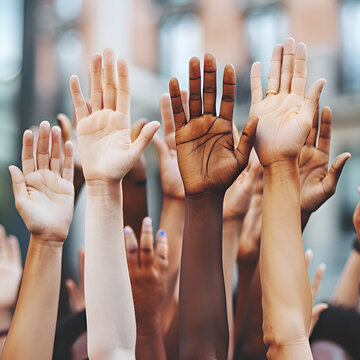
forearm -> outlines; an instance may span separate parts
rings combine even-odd
[[[154,328],[152,331],[144,333],[139,325],[137,330],[136,347],[136,359],[141,360],[165,360],[166,358],[164,343],[161,328],[161,326],[160,315],[157,321],[154,322]]]
[[[134,231],[137,238],[140,238],[142,221],[148,215],[147,198],[147,193],[146,178],[141,181],[136,181],[131,177],[125,176],[123,183],[123,192],[124,202],[123,206],[124,214],[124,224],[130,226]]]
[[[345,266],[338,284],[334,294],[332,298],[332,303],[338,306],[350,307],[357,310],[359,301],[359,292],[360,270],[360,255],[358,251],[353,250],[350,255]]]
[[[126,358],[134,358],[135,354],[136,329],[134,308],[130,282],[127,265],[123,231],[122,204],[122,192],[120,183],[115,183],[111,185],[97,184],[87,185],[87,197],[85,231],[85,299],[87,314],[88,336],[88,350],[90,359],[112,359],[120,355]]]
[[[225,285],[226,299],[228,321],[229,331],[229,354],[230,358],[232,358],[234,343],[234,326],[233,303],[233,279],[235,263],[236,261],[237,247],[242,225],[242,219],[238,218],[224,220],[223,231],[223,268]]]
[[[215,359],[226,359],[228,347],[228,331],[225,290],[222,263],[222,220],[223,194],[204,193],[199,195],[187,196],[185,200],[185,216],[184,239],[181,266],[180,289],[180,358]]]
[[[309,281],[304,256],[304,251],[301,236],[300,195],[299,173],[297,163],[293,162],[276,163],[265,169],[263,217],[262,239],[261,243],[260,266],[264,325],[264,339],[269,348],[268,358],[280,359],[284,358],[301,359],[311,358],[311,351],[307,351],[308,343],[308,334],[311,318],[312,301]],[[293,352],[293,349],[298,349],[297,343],[302,343],[303,350]]]
[[[19,297],[14,316],[1,359],[32,359],[36,360],[47,359],[51,359],[53,351],[53,347],[57,316],[61,273],[62,247],[62,243],[58,243],[49,241],[45,242],[31,235]]]

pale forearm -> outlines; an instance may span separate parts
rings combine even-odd
[[[265,169],[263,217],[262,239],[261,244],[260,263],[263,308],[264,318],[264,340],[270,347],[269,353],[279,354],[277,358],[307,359],[304,353],[297,357],[289,350],[292,356],[283,358],[282,354],[286,354],[287,348],[291,349],[294,343],[302,342],[306,344],[311,318],[312,301],[309,280],[307,272],[301,235],[300,194],[299,174],[297,164],[293,162],[276,163]]]
[[[359,296],[360,267],[360,255],[358,251],[353,250],[350,255],[345,266],[342,274],[336,289],[333,295],[332,299],[332,303],[338,306],[350,307],[358,310]]]
[[[1,359],[32,359],[36,360],[47,359],[51,359],[53,351],[53,347],[57,316],[58,304],[60,286],[62,251],[62,243],[38,241],[35,237],[31,236],[25,265],[20,293],[13,320]]]
[[[123,230],[122,195],[120,183],[115,183],[111,185],[87,185],[87,201],[85,231],[85,298],[87,313],[88,335],[88,350],[90,359],[111,359],[118,354],[124,353],[134,359],[135,353],[136,329],[134,308],[126,258]]]

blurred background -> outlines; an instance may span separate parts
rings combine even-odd
[[[24,258],[29,236],[15,209],[7,167],[11,164],[19,164],[22,132],[27,128],[45,119],[56,125],[56,113],[62,112],[72,116],[72,106],[68,83],[71,73],[79,75],[85,94],[88,88],[90,57],[93,52],[102,52],[105,47],[113,47],[118,56],[126,59],[130,67],[132,99],[132,123],[142,117],[152,120],[160,120],[159,97],[167,88],[170,76],[178,76],[182,88],[187,88],[188,59],[193,56],[201,56],[206,52],[212,52],[217,57],[220,80],[225,63],[232,63],[236,66],[237,82],[235,120],[240,127],[248,117],[250,95],[249,76],[251,63],[256,60],[263,63],[263,84],[266,85],[267,73],[273,46],[283,42],[288,35],[307,44],[309,52],[309,83],[320,77],[325,77],[327,82],[320,106],[330,105],[333,111],[333,137],[331,147],[331,159],[343,151],[350,151],[353,157],[346,165],[335,196],[313,215],[305,231],[305,247],[311,247],[315,254],[310,273],[321,262],[327,263],[327,272],[318,298],[322,300],[330,297],[355,237],[352,225],[352,214],[358,199],[357,188],[360,183],[360,0],[128,0],[1,0],[0,26],[0,223],[20,238]],[[70,236],[65,245],[64,252],[63,281],[68,277],[77,278],[77,250],[83,243],[84,211],[84,193],[76,209]],[[146,153],[148,178],[149,209],[155,225],[159,222],[161,191],[155,148],[151,144]],[[62,287],[60,309],[61,316],[68,312],[66,291]]]

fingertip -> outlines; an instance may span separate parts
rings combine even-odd
[[[104,64],[113,64],[115,61],[115,54],[113,50],[114,49],[109,48],[105,48],[103,52]]]
[[[40,124],[39,127],[41,129],[46,129],[44,130],[49,129],[50,129],[50,124],[47,120],[43,120]]]
[[[324,272],[325,272],[326,268],[326,263],[322,262],[323,263],[320,263],[318,267],[319,271]]]
[[[69,82],[71,89],[75,89],[73,88],[78,87],[79,81],[79,79],[77,75],[71,75],[70,78]]]

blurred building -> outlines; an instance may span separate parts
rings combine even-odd
[[[88,73],[91,54],[112,46],[118,55],[126,59],[130,66],[132,98],[132,122],[143,116],[153,121],[160,118],[158,105],[160,95],[167,90],[169,77],[178,76],[182,88],[187,88],[188,61],[193,56],[201,56],[206,52],[214,53],[218,61],[218,77],[220,81],[224,64],[229,63],[235,64],[237,75],[235,121],[240,127],[248,117],[250,95],[249,78],[250,66],[253,61],[261,61],[263,65],[263,85],[266,86],[267,73],[273,46],[290,36],[307,44],[309,52],[309,83],[320,77],[328,79],[321,104],[332,106],[334,120],[331,158],[343,151],[350,151],[353,157],[346,166],[336,195],[313,216],[305,232],[305,244],[313,248],[315,255],[313,267],[324,260],[329,267],[319,297],[329,297],[349,251],[353,235],[351,216],[358,198],[357,189],[360,181],[360,0],[354,0],[101,0],[1,0],[0,19],[0,223],[4,223],[10,231],[23,238],[23,248],[26,248],[26,233],[14,209],[7,167],[10,163],[19,163],[21,134],[26,128],[46,119],[55,124],[57,112],[73,113],[67,79],[74,73],[79,75],[84,88],[88,89]],[[155,149],[151,146],[147,152],[150,212],[156,225],[159,215],[161,192]],[[77,210],[70,244],[66,244],[67,264],[75,271],[76,249],[82,242],[83,208],[81,204]]]

